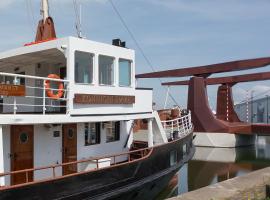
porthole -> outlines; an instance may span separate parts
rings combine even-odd
[[[20,143],[25,144],[23,143],[27,143],[28,139],[28,134],[24,132],[22,133],[21,133],[19,137],[20,141]]]
[[[74,133],[73,129],[68,129],[68,137],[69,139],[73,139],[74,135]]]

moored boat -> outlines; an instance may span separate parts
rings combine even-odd
[[[0,199],[148,199],[152,199],[162,190],[183,164],[190,160],[194,153],[193,138],[193,129],[190,113],[180,114],[169,119],[161,120],[157,111],[152,109],[152,89],[146,88],[137,88],[135,78],[135,51],[124,47],[124,43],[117,39],[111,45],[74,37],[56,38],[55,31],[52,18],[48,16],[48,0],[43,0],[43,18],[39,24],[36,41],[19,48],[0,53],[0,173]],[[133,133],[136,120],[143,120],[146,124],[146,128]],[[137,134],[141,134],[142,140],[135,140]]]

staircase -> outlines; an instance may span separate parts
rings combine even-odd
[[[146,148],[148,147],[148,143],[144,141],[133,141],[132,145],[131,146],[130,151],[131,153],[129,154],[130,156],[129,160],[131,161],[134,160],[139,159],[143,157],[147,154],[149,150],[145,149]],[[141,149],[144,149],[140,151],[137,151]],[[136,152],[133,152],[134,151]]]

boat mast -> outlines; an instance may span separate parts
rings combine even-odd
[[[42,2],[41,9],[41,13],[43,17],[43,22],[45,23],[46,20],[49,16],[49,5],[48,0],[42,0],[41,4]]]
[[[39,22],[37,30],[35,42],[40,42],[49,40],[56,39],[56,34],[52,17],[49,16],[49,1],[47,0],[41,0],[41,12],[42,18]]]

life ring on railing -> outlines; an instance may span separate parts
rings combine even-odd
[[[56,100],[62,97],[64,93],[64,86],[62,82],[58,82],[58,91],[55,95],[54,93],[51,89],[50,82],[50,80],[46,80],[45,83],[45,87],[47,96],[51,98]],[[56,79],[60,79],[60,77],[58,75],[54,74],[50,74],[49,73],[48,78]]]

